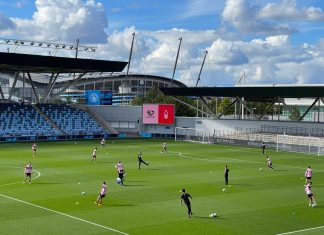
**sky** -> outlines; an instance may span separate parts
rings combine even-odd
[[[180,37],[182,40],[175,78],[189,86],[195,86],[205,53],[208,51],[198,86],[234,86],[244,76],[241,82],[247,85],[294,84],[320,84],[324,82],[324,0],[157,0],[0,0],[0,38],[75,44],[78,38],[81,45],[97,46],[93,59],[128,61],[133,32],[136,36],[130,68],[130,73],[136,73],[172,77]],[[15,52],[43,54],[49,53],[40,48],[27,49],[19,46]],[[0,51],[7,51],[6,45],[0,45]],[[66,56],[65,52],[59,52],[56,56]],[[79,54],[85,58],[88,54]]]

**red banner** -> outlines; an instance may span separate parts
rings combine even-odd
[[[174,121],[175,109],[173,104],[162,104],[158,106],[158,124],[174,124]]]

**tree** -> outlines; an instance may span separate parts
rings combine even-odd
[[[144,97],[137,96],[132,100],[131,105],[136,106],[140,106],[144,103],[168,104],[174,104],[176,113],[174,114],[177,116],[195,116],[195,111],[191,108],[186,105],[174,100],[168,96],[166,96],[160,91],[155,88],[153,88],[149,90],[148,91]],[[195,106],[194,101],[191,99],[187,97],[177,97],[177,99],[181,100],[194,106]]]
[[[295,106],[294,107],[293,106],[289,115],[289,119],[294,121],[298,121],[300,117],[300,113],[299,109]]]
[[[218,107],[217,106],[218,113],[221,113],[227,109],[227,108],[232,102],[228,97],[224,97],[226,98],[223,98]],[[229,114],[234,114],[235,108],[234,110],[234,106],[232,106],[227,112],[226,114],[228,115]]]

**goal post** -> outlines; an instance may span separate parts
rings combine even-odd
[[[324,155],[324,139],[323,139],[316,137],[299,136],[283,135],[277,135],[277,151],[284,151],[297,152],[313,154],[320,155]]]
[[[175,128],[175,141],[182,141],[197,142],[201,142],[201,143],[205,142],[205,133],[203,129],[188,128],[176,127]]]

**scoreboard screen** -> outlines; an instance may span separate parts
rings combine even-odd
[[[90,90],[89,90],[85,92],[86,102],[89,105],[112,105],[112,92],[110,91],[91,90]]]

